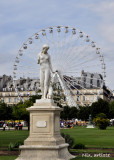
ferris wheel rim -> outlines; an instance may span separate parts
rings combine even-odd
[[[91,37],[87,35],[89,34],[87,34],[76,28],[70,26],[66,26],[61,25],[57,26],[53,26],[47,27],[38,31],[33,34],[31,34],[33,35],[29,37],[22,45],[18,51],[14,64],[14,65],[18,65],[18,61],[20,56],[19,54],[22,49],[23,52],[23,48],[24,44],[28,44],[28,42],[30,39],[34,39],[33,38],[36,34],[40,35],[38,34],[42,34],[43,31],[48,31],[51,27],[51,29],[55,28],[54,29],[60,28],[64,28],[65,30],[66,27],[70,29],[74,29],[79,32],[82,32],[84,36],[87,36],[89,37],[90,40],[92,44],[93,43],[96,43],[94,41],[90,39],[90,38]],[[99,54],[99,58],[100,57],[103,70],[103,74],[107,71],[105,71],[105,66],[103,54],[100,52],[100,48],[95,45],[96,51],[97,52],[98,51],[97,55],[98,54]],[[103,79],[105,79],[105,76],[103,75]],[[16,61],[17,59],[17,63]]]
[[[38,31],[33,34],[31,34],[33,35],[29,37],[22,45],[19,49],[16,57],[17,59],[19,56],[20,51],[23,50],[24,43],[25,45],[30,39],[30,38],[34,39],[32,37],[39,33],[42,33],[42,31],[47,30],[51,29],[50,28],[54,29],[52,28],[59,28],[57,27],[62,28],[66,28],[66,27],[71,29],[75,29],[76,31],[81,32],[86,36],[88,36],[88,34],[87,34],[84,32],[83,32],[80,30],[74,27],[61,25],[57,25],[59,26],[53,26],[47,27]],[[102,61],[102,65],[103,69],[104,70],[103,72],[104,76],[103,74],[103,79],[105,79],[106,75],[105,67],[103,67],[104,65],[105,66],[103,54],[99,51],[99,53],[96,53],[100,55],[101,59],[100,61]],[[91,43],[95,43],[92,39],[91,40],[89,35],[89,38],[91,42]],[[97,49],[95,50],[100,50],[100,48],[98,47],[94,47]],[[16,60],[15,59],[14,66],[16,64]]]

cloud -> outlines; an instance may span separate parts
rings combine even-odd
[[[91,12],[96,14],[99,18],[97,19],[100,19],[100,22],[96,24],[95,28],[96,27],[98,31],[98,32],[101,36],[105,38],[105,41],[110,41],[108,42],[113,43],[114,41],[114,2],[113,0],[107,1],[109,0],[104,0],[103,2],[102,0],[97,3],[92,3],[88,4],[84,5],[86,4],[81,4],[80,7],[84,8],[91,11]]]
[[[24,41],[34,33],[41,29],[54,25],[69,25],[75,27],[77,27],[91,36],[101,49],[101,51],[104,55],[107,67],[108,74],[107,79],[108,84],[113,88],[114,84],[112,81],[112,77],[111,73],[114,69],[113,61],[114,57],[113,50],[114,52],[114,44],[113,46],[114,40],[114,0],[92,0],[94,1],[88,0],[80,0],[82,1],[74,0],[68,1],[64,0],[60,1],[60,0],[56,1],[50,0],[32,0],[34,1],[28,0],[4,0],[0,2],[0,46],[0,66],[2,69],[0,72],[0,74],[9,73],[13,65],[13,60]]]

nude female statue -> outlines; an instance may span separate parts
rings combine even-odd
[[[50,77],[51,79],[50,73],[51,75],[50,71],[53,73],[51,62],[50,56],[47,51],[48,51],[49,47],[48,45],[43,45],[43,46],[42,50],[38,56],[38,64],[40,64],[40,83],[42,95],[43,100],[44,99],[48,98],[48,92],[50,84]]]

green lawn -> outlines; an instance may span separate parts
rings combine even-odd
[[[93,147],[98,148],[114,148],[114,127],[107,127],[107,129],[105,130],[100,130],[96,128],[91,129],[83,127],[76,127],[72,129],[62,129],[61,132],[67,134],[68,134],[72,137],[74,138],[75,144],[80,143],[84,144],[85,145],[89,148]]]
[[[107,130],[100,130],[96,128],[92,129],[88,129],[84,127],[76,127],[72,129],[61,129],[61,133],[62,132],[66,134],[70,134],[69,135],[74,138],[75,144],[80,143],[85,144],[87,148],[114,148],[114,127],[108,127]],[[10,142],[13,143],[20,141],[23,141],[28,137],[29,133],[29,132],[25,130],[19,131],[13,131],[9,130],[11,131],[0,131],[0,150],[7,150]],[[114,158],[103,158],[97,157],[81,157],[82,153],[108,153],[112,153],[113,151],[111,150],[108,152],[108,150],[102,150],[102,151],[98,149],[99,150],[92,149],[94,150],[89,149],[90,150],[86,149],[82,150],[76,150],[75,149],[76,153],[80,153],[80,156],[77,157],[72,160],[106,160],[111,159],[109,160],[114,160]],[[15,160],[17,156],[0,156],[0,160]]]
[[[110,158],[106,157],[107,158],[101,157],[77,157],[71,160],[114,160],[114,158]]]
[[[1,149],[5,150],[3,149],[8,149],[8,146],[10,142],[13,143],[20,141],[24,141],[25,138],[26,140],[27,136],[28,138],[29,132],[25,130],[19,131],[14,131],[10,130],[12,131],[0,131],[0,151]]]
[[[17,157],[18,156],[0,156],[0,160],[15,160]]]
[[[99,158],[91,157],[77,157],[71,160],[114,160],[114,158],[105,158],[97,157]],[[0,160],[15,160],[17,157],[18,156],[0,156]]]
[[[84,127],[76,127],[72,129],[61,129],[61,133],[62,132],[66,134],[70,134],[69,135],[74,138],[75,142],[75,144],[80,143],[85,144],[87,148],[95,147],[96,148],[114,148],[114,127],[109,127],[105,130],[100,130],[96,128],[90,129],[88,129]],[[7,148],[10,142],[14,143],[18,141],[22,141],[28,137],[29,133],[28,131],[24,130],[20,131],[0,131],[0,149],[3,148]]]

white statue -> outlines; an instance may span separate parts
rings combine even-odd
[[[43,46],[42,50],[38,56],[38,64],[40,64],[40,83],[42,95],[43,100],[44,99],[48,99],[46,98],[52,97],[50,96],[48,97],[48,94],[51,83],[50,85],[51,73],[51,72],[53,73],[51,62],[50,56],[47,51],[48,51],[49,47],[48,45],[43,45]]]

